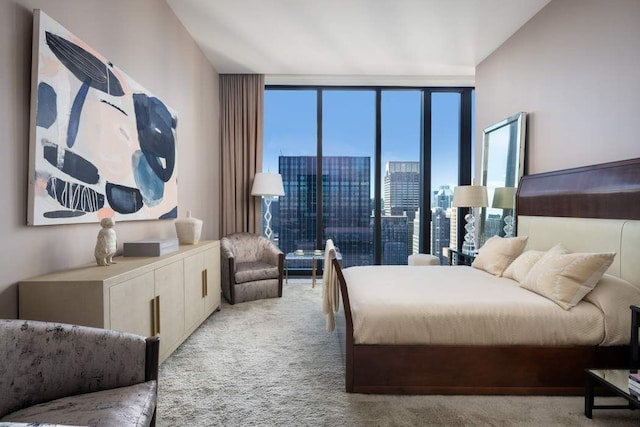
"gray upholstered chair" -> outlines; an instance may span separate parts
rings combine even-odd
[[[269,240],[265,237],[250,233],[235,233],[221,239],[221,284],[223,294],[230,304],[265,298],[282,297],[283,268],[284,264],[284,254]]]
[[[0,425],[27,423],[103,426],[155,426],[158,368],[159,340],[110,330],[54,323],[9,319],[0,319]]]

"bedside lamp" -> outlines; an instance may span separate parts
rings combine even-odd
[[[469,213],[465,217],[466,224],[465,227],[466,232],[462,249],[462,253],[473,254],[475,251],[475,218],[473,215],[473,207],[488,207],[488,201],[486,187],[482,186],[468,185],[464,186],[459,186],[454,188],[454,194],[452,203],[452,207],[469,207]]]
[[[504,217],[505,225],[503,229],[505,233],[505,237],[513,237],[514,225],[514,218],[512,214],[515,202],[515,195],[516,187],[499,187],[495,189],[492,203],[492,207],[495,208],[503,209],[505,215]]]
[[[265,235],[270,241],[272,237],[272,230],[270,226],[270,221],[272,217],[270,210],[270,206],[272,201],[279,196],[285,196],[281,175],[277,173],[256,173],[251,192],[251,196],[263,197],[265,201],[266,209],[264,216],[266,222],[265,231]]]

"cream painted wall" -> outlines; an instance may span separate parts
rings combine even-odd
[[[518,111],[529,112],[528,155],[529,174],[640,157],[640,23],[640,0],[553,0],[499,48],[478,65],[476,72],[476,141],[482,141],[482,129]],[[476,146],[476,171],[480,171],[481,143]]]
[[[178,138],[179,216],[183,217],[189,208],[195,217],[204,219],[203,239],[219,239],[220,160],[219,137],[219,102],[218,75],[164,0],[1,0],[0,5],[0,98],[4,107],[0,110],[0,143],[3,150],[0,160],[0,305],[0,318],[17,317],[17,282],[21,279],[93,262],[93,251],[97,234],[100,228],[98,224],[26,227],[29,117],[32,23],[32,9],[39,8],[118,66],[135,80],[178,112]],[[149,237],[174,237],[173,221],[126,221],[115,225],[120,249],[123,241]]]

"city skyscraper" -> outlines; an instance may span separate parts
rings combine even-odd
[[[448,215],[449,209],[444,209],[440,207],[433,207],[431,210],[431,240],[430,244],[431,254],[440,257],[441,264],[445,265],[448,261],[443,252],[443,248],[448,248],[450,243],[450,215]]]
[[[370,157],[360,156],[323,156],[322,161],[322,220],[324,225],[323,241],[330,237],[343,255],[343,266],[362,265],[373,264],[373,227],[371,213]],[[316,200],[317,156],[279,156],[279,172],[282,177],[286,196],[279,200],[280,223],[278,232],[280,249],[285,253],[300,249],[316,249],[317,205]]]
[[[448,248],[450,245],[451,223],[451,205],[453,198],[453,192],[449,185],[442,185],[434,194],[432,205],[431,222],[431,237],[430,248],[433,255],[440,257],[442,265],[447,262],[447,258],[443,253],[443,248]]]
[[[391,246],[383,244],[383,264],[406,264],[408,255],[413,252],[414,221],[416,212],[419,208],[420,200],[420,163],[416,161],[389,161],[385,166],[385,172],[383,186],[383,193],[384,209],[382,218],[383,230],[382,242],[405,242],[405,248],[397,249],[396,253],[391,253],[392,248],[400,248],[399,244]],[[393,227],[395,237],[385,236],[385,232],[391,233],[391,227],[385,227],[385,222],[397,224],[403,220],[384,220],[388,217],[392,218],[405,216],[405,236],[400,237],[398,227]]]
[[[322,158],[322,245],[327,238],[331,238],[340,249],[343,257],[343,266],[374,264],[374,218],[371,197],[371,158],[366,156],[327,156]],[[384,207],[381,219],[381,260],[383,264],[406,264],[408,255],[417,252],[419,240],[419,219],[416,214],[419,210],[420,197],[419,162],[387,162],[384,183]],[[317,158],[313,156],[279,156],[279,172],[282,177],[286,195],[277,201],[278,221],[273,224],[273,232],[278,238],[280,248],[286,253],[301,249],[309,250],[316,249],[317,217]],[[433,194],[430,223],[431,235],[430,252],[445,261],[442,249],[449,246],[452,191],[449,186],[442,186]]]
[[[405,213],[412,221],[416,211],[419,207],[420,199],[420,162],[414,161],[391,161],[386,163],[384,181],[384,215],[391,216],[403,215]]]
[[[408,234],[409,222],[407,215],[397,216],[388,216],[386,215],[381,217],[382,235],[382,265],[403,265],[407,263],[408,255],[408,248],[412,246],[409,240],[410,235]]]

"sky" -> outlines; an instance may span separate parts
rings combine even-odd
[[[267,90],[265,94],[263,172],[278,172],[278,156],[316,156],[317,139],[316,90]],[[371,156],[373,184],[375,144],[375,92],[371,90],[323,90],[323,156]],[[381,111],[382,149],[382,176],[387,161],[419,161],[421,108],[420,90],[383,90]],[[433,93],[432,98],[432,192],[443,185],[457,186],[458,133],[459,125],[460,95],[456,93]]]

